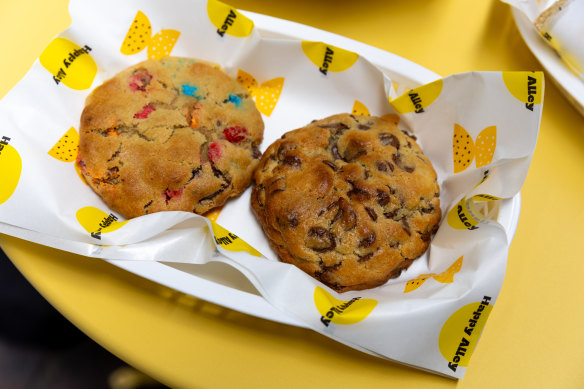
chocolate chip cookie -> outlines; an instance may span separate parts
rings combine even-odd
[[[341,114],[313,122],[305,127],[287,133],[267,148],[254,175],[254,186],[251,198],[251,205],[272,247],[282,261],[293,264],[337,291],[361,290],[378,286],[397,276],[427,250],[432,236],[437,230],[441,215],[437,175],[430,161],[424,154],[414,138],[398,129],[395,124],[376,117]]]
[[[161,211],[186,211],[200,214],[224,204],[230,197],[239,195],[250,185],[252,174],[261,156],[258,146],[262,142],[264,125],[261,116],[247,90],[217,67],[187,58],[168,57],[161,60],[148,60],[124,70],[94,90],[88,97],[81,117],[79,154],[76,162],[87,182],[112,209],[129,218]]]

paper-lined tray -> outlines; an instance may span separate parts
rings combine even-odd
[[[180,291],[255,316],[309,328],[346,345],[377,356],[454,377],[463,377],[486,320],[499,294],[505,271],[508,251],[519,213],[519,194],[536,145],[544,93],[542,72],[471,72],[441,77],[422,67],[394,55],[327,32],[255,14],[241,12],[216,0],[175,0],[168,6],[159,2],[129,2],[74,0],[70,7],[73,24],[48,45],[23,80],[0,103],[0,115],[5,123],[0,163],[5,163],[12,183],[0,195],[0,232],[77,254],[108,260],[127,270]],[[295,267],[278,260],[250,209],[250,189],[205,217],[188,212],[158,212],[125,221],[96,195],[75,172],[76,128],[85,98],[92,89],[123,69],[145,58],[159,59],[169,55],[196,58],[217,64],[247,87],[266,124],[261,151],[287,131],[304,125],[312,120],[343,112],[382,116],[396,123],[401,130],[413,134],[438,173],[442,220],[428,250],[401,275],[376,288],[339,293]],[[373,205],[402,236],[424,241],[429,231],[413,229],[378,202]],[[385,232],[373,237],[372,253],[393,238]],[[400,145],[381,145],[388,158],[400,160]],[[392,194],[396,203],[406,206],[409,195],[398,188]],[[325,193],[326,201],[333,203],[351,192]],[[361,215],[360,227],[377,219]],[[413,171],[396,163],[401,173]],[[333,162],[343,165],[353,163],[345,159]]]
[[[276,309],[264,299],[248,280],[242,274],[226,265],[215,263],[200,265],[139,261],[108,260],[113,264],[135,274],[193,296],[254,316],[286,324],[305,327],[305,325],[286,313]],[[256,13],[243,11],[241,12],[253,20],[262,37],[283,39],[320,40],[362,54],[397,82],[400,91],[419,86],[439,78],[438,75],[419,65],[398,56],[342,36],[300,24]],[[497,219],[506,229],[508,236],[513,236],[516,228],[520,210],[520,194],[513,198],[502,202]]]

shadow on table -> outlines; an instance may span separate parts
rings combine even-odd
[[[35,290],[13,265],[0,249],[0,389],[41,388],[75,389],[80,388],[90,389],[95,388],[128,389],[165,388],[165,386],[132,368],[87,337],[56,310]]]

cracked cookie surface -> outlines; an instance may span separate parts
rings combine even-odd
[[[258,164],[261,154],[258,148],[263,138],[264,125],[261,116],[247,90],[221,70],[210,65],[189,58],[169,57],[160,60],[147,60],[124,70],[94,90],[88,97],[81,117],[79,154],[76,162],[87,182],[111,208],[128,218],[161,211],[186,211],[202,214],[213,208],[223,205],[230,197],[239,195],[249,186],[253,171]]]
[[[432,235],[436,232],[441,216],[439,195],[440,191],[435,170],[413,137],[401,131],[392,123],[376,117],[340,114],[313,122],[305,127],[287,133],[267,148],[254,175],[254,185],[251,198],[252,209],[260,222],[271,246],[282,261],[293,264],[337,291],[360,290],[378,286],[397,276],[428,249]]]

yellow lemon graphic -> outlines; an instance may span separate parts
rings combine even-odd
[[[518,100],[526,104],[525,105],[526,109],[533,111],[534,104],[541,104],[543,93],[543,72],[518,72],[508,71],[502,73],[503,80],[509,92]]]
[[[22,168],[22,161],[20,156],[16,149],[7,142],[11,139],[4,136],[0,139],[0,170],[2,173],[2,183],[0,186],[0,205],[10,198],[14,192],[18,184]]]
[[[466,169],[470,165],[474,158],[475,151],[475,147],[473,139],[463,127],[455,123],[454,125],[453,142],[453,151],[454,173],[460,172]]]
[[[62,83],[72,89],[79,90],[88,89],[92,84],[97,72],[97,65],[89,53],[92,49],[88,46],[81,47],[73,42],[64,38],[55,38],[44,50],[40,55],[39,60],[42,66],[50,72],[53,76],[54,81],[58,84]]]
[[[448,367],[455,372],[459,366],[466,367],[474,350],[487,319],[492,309],[491,300],[490,296],[484,296],[482,301],[468,304],[455,311],[444,323],[440,332],[438,341],[439,349],[442,355],[448,362]]]
[[[142,11],[138,11],[127,33],[120,50],[124,55],[133,55],[143,50],[149,43],[152,35],[150,22],[146,15]]]
[[[302,41],[301,43],[302,49],[307,58],[316,66],[318,67],[319,71],[325,75],[327,75],[329,71],[336,72],[341,72],[346,70],[353,66],[360,56],[356,53],[339,48],[322,42]]]
[[[226,4],[216,0],[207,0],[207,10],[208,16],[211,22],[217,29],[217,33],[222,37],[226,34],[232,36],[242,38],[250,35],[254,27],[253,21],[243,15],[234,8]]]
[[[412,112],[421,113],[436,100],[441,93],[443,87],[443,83],[442,79],[439,79],[430,83],[413,89],[406,92],[400,96],[390,101],[390,103],[396,111],[403,114]]]
[[[169,29],[164,29],[159,32],[152,37],[147,50],[147,55],[149,59],[154,59],[158,60],[165,57],[169,56],[177,40],[180,35],[180,31]]]
[[[212,222],[216,222],[222,209],[222,207],[217,207],[208,212],[203,215],[204,216],[211,220]]]
[[[79,135],[74,127],[71,127],[57,142],[49,151],[48,154],[53,157],[61,161],[66,162],[71,162],[76,160],[79,141]]]
[[[480,220],[476,214],[470,210],[471,205],[472,201],[465,198],[463,198],[448,212],[447,217],[447,222],[452,228],[462,230],[466,229],[470,230],[474,230],[478,228],[477,225],[479,224]]]
[[[339,300],[333,296],[324,289],[320,287],[316,287],[314,291],[314,300],[316,308],[321,315],[321,322],[327,326],[331,323],[346,325],[354,324],[359,322],[366,318],[373,310],[376,306],[378,302],[373,299],[364,299],[357,297],[347,300]]]
[[[443,283],[453,283],[454,281],[454,275],[459,272],[462,266],[463,260],[463,256],[462,256],[456,260],[447,270],[433,277],[436,281]]]
[[[477,168],[490,164],[493,158],[496,146],[496,126],[490,126],[482,130],[477,136],[476,141],[474,141],[469,133],[460,125],[455,122],[454,127],[452,149],[454,173],[460,173],[470,166],[473,160],[475,160]]]
[[[152,36],[152,30],[151,23],[147,16],[142,11],[138,11],[122,43],[120,50],[124,55],[132,55],[138,53],[147,47],[147,55],[148,59],[154,59],[158,60],[165,57],[169,56],[177,41],[180,35],[179,31],[171,29],[164,29]]]
[[[257,257],[261,257],[261,254],[251,246],[236,235],[230,232],[214,222],[215,221],[211,221],[211,223],[215,240],[216,243],[226,250],[235,252],[239,251],[243,251],[247,252],[252,255]]]
[[[431,274],[423,274],[416,278],[408,281],[407,282],[404,289],[404,293],[408,293],[413,291],[420,287],[426,280],[435,275],[434,273],[429,273]]]
[[[278,101],[284,85],[284,77],[278,77],[267,81],[259,85],[256,79],[250,74],[240,69],[236,78],[238,82],[248,90],[254,99],[257,109],[262,113],[267,116],[271,115]]]
[[[369,116],[370,112],[368,108],[361,102],[357,100],[356,99],[353,105],[352,112],[353,115],[358,115]]]
[[[124,226],[128,222],[126,221],[119,222],[117,217],[113,213],[107,214],[103,211],[93,206],[89,206],[79,209],[76,213],[76,218],[80,225],[89,233],[93,236],[114,231]]]

